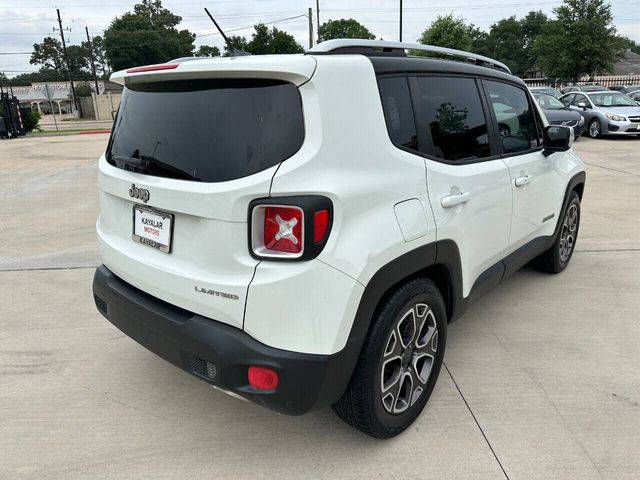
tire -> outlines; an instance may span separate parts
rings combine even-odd
[[[375,313],[348,388],[340,400],[332,406],[335,413],[346,423],[370,436],[381,439],[394,437],[408,428],[423,410],[434,388],[442,365],[446,343],[447,319],[444,300],[436,285],[427,278],[415,278],[402,285],[382,300]]]
[[[550,273],[558,273],[564,270],[570,262],[576,244],[579,229],[580,217],[580,199],[576,192],[572,191],[569,197],[569,201],[566,209],[563,213],[560,230],[552,246],[546,251],[534,260],[534,266],[542,271]]]
[[[601,124],[600,123],[598,119],[592,119],[589,124],[587,132],[588,132],[589,137],[594,138],[600,138],[602,134]]]

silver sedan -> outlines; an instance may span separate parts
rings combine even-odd
[[[592,138],[597,138],[603,135],[640,135],[640,106],[626,95],[619,92],[608,90],[593,92],[571,92],[562,96],[559,100],[567,107],[578,112],[584,117],[586,126],[585,132]]]

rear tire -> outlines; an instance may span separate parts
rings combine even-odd
[[[561,220],[560,230],[553,244],[550,248],[535,259],[533,263],[535,267],[542,271],[550,273],[558,273],[565,269],[571,259],[577,239],[580,219],[580,199],[576,191],[571,191],[569,198],[569,202]]]
[[[427,278],[416,278],[400,286],[389,296],[382,300],[374,315],[357,364],[346,392],[340,400],[332,406],[335,413],[348,424],[373,437],[383,439],[394,437],[410,426],[424,408],[435,386],[443,360],[446,341],[447,318],[444,300],[436,285]]]

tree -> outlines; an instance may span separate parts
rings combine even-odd
[[[90,72],[87,70],[89,66],[89,54],[87,49],[82,45],[67,45],[67,51],[69,66],[69,73],[67,70],[67,63],[64,55],[64,51],[60,41],[51,37],[45,37],[41,43],[34,44],[30,60],[30,63],[34,65],[41,65],[41,70],[47,78],[47,81],[67,81],[70,75],[73,80],[90,78]],[[55,72],[52,79],[51,72]]]
[[[363,25],[353,19],[340,19],[338,20],[330,20],[322,24],[319,28],[319,42],[339,38],[370,39],[375,39],[375,36]]]
[[[77,98],[86,97],[91,97],[93,90],[91,86],[88,82],[81,82],[75,85],[75,95]]]
[[[419,43],[462,50],[466,51],[470,51],[477,42],[481,32],[472,25],[467,25],[462,17],[454,17],[452,13],[445,16],[438,16],[422,34],[420,38],[418,39]]]
[[[250,41],[248,41],[244,38],[239,36],[233,36],[229,38],[230,41],[235,48],[255,55],[268,54],[284,54],[301,53],[305,50],[297,42],[293,36],[274,27],[270,30],[266,25],[260,23],[254,26],[255,30]],[[230,55],[229,48],[225,44],[225,57]]]
[[[110,74],[110,70],[106,59],[103,38],[100,36],[95,36],[91,38],[91,51],[89,48],[89,42],[85,41],[80,44],[86,50],[88,58],[92,49],[93,52],[94,60],[96,71],[99,77],[107,80]]]
[[[217,46],[215,46],[201,45],[195,54],[195,56],[200,57],[217,57],[221,56],[221,52]]]
[[[613,18],[610,5],[602,0],[564,0],[564,4],[554,9],[556,19],[543,24],[541,34],[533,41],[533,53],[538,57],[538,64],[547,76],[565,81],[575,82],[585,75],[592,77],[599,72],[610,70],[614,62],[621,58],[628,43],[626,38],[618,35],[612,23]]]
[[[121,70],[132,66],[165,62],[173,58],[192,56],[194,48],[195,35],[186,30],[178,31],[175,27],[180,23],[182,19],[167,9],[163,8],[160,0],[144,0],[139,4],[135,5],[133,13],[128,12],[113,20],[108,28],[104,33],[104,46],[106,59],[111,67],[115,70]]]

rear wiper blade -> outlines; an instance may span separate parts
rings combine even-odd
[[[129,156],[116,155],[112,155],[111,158],[115,161],[118,168],[122,168],[126,170],[131,170],[140,173],[145,170],[149,168],[150,164],[149,160],[145,158],[140,158]]]
[[[172,178],[183,179],[188,180],[201,181],[201,179],[190,174],[185,171],[171,165],[165,163],[151,156],[140,155],[140,157],[117,155],[110,156],[116,163],[117,167],[137,173],[161,173],[170,174]]]

